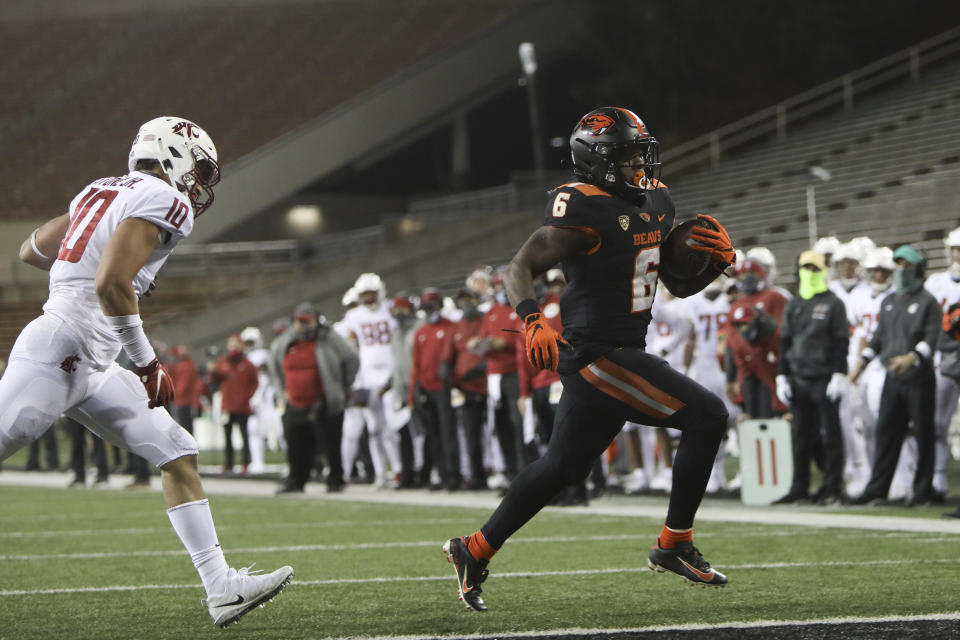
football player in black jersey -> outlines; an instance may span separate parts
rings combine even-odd
[[[673,485],[665,524],[647,560],[651,570],[674,572],[696,584],[722,586],[728,579],[712,568],[692,543],[693,520],[703,495],[729,417],[721,399],[644,349],[658,277],[677,297],[686,297],[702,289],[735,261],[728,233],[710,216],[698,216],[703,222],[692,229],[690,249],[703,252],[705,268],[691,278],[678,278],[668,261],[661,270],[661,247],[675,223],[675,207],[667,187],[660,181],[659,145],[633,111],[607,106],[583,116],[574,129],[570,142],[577,181],[552,190],[544,224],[530,236],[511,262],[506,277],[507,296],[524,322],[528,356],[536,368],[559,370],[564,387],[547,453],[520,473],[489,520],[473,535],[450,539],[443,547],[457,571],[460,596],[474,610],[487,610],[480,593],[488,561],[499,548],[562,489],[585,478],[594,460],[606,449],[627,420],[646,425],[677,428],[683,432],[673,465]],[[561,300],[563,336],[558,335],[542,318],[534,294],[533,279],[560,261],[568,284]]]

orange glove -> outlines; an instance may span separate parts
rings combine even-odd
[[[538,369],[557,371],[559,360],[559,351],[558,342],[566,343],[562,336],[553,329],[543,317],[541,313],[531,313],[524,318],[525,329],[525,343],[528,360]]]
[[[960,340],[960,303],[955,303],[948,308],[942,319],[942,325],[943,331],[947,333],[956,340]]]
[[[709,253],[717,270],[722,271],[736,262],[736,256],[729,235],[722,225],[713,217],[703,214],[698,214],[697,219],[706,222],[710,226],[695,226],[690,233],[690,237],[697,243],[690,245],[690,249]]]
[[[135,369],[135,373],[139,376],[146,389],[149,401],[149,409],[165,406],[171,403],[174,397],[174,389],[172,379],[158,359],[154,358],[149,364]]]

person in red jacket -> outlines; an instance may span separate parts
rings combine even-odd
[[[485,414],[487,399],[487,361],[484,353],[476,347],[481,341],[480,335],[481,325],[484,314],[479,310],[480,296],[471,289],[463,289],[458,294],[456,302],[463,315],[460,321],[454,325],[452,339],[447,343],[448,349],[445,359],[451,362],[453,386],[461,391],[465,400],[458,410],[459,424],[463,427],[470,469],[470,478],[467,488],[473,490],[487,488],[483,449]]]
[[[426,323],[418,329],[414,335],[409,400],[415,416],[424,429],[426,438],[424,464],[422,470],[423,480],[428,482],[432,468],[438,470],[443,487],[452,491],[461,487],[461,477],[459,469],[459,445],[450,397],[451,373],[448,342],[452,339],[455,324],[441,315],[442,298],[437,290],[433,288],[422,291],[419,304],[426,315]]]
[[[737,265],[737,280],[738,300],[748,304],[764,313],[775,321],[779,327],[788,298],[767,285],[767,270],[757,262],[748,259]]]
[[[229,337],[227,354],[218,360],[212,373],[212,378],[219,382],[222,399],[222,411],[228,414],[228,419],[224,426],[225,438],[225,459],[223,469],[225,473],[232,472],[234,456],[232,441],[233,426],[238,425],[242,439],[242,455],[243,473],[247,474],[250,461],[249,438],[247,427],[247,422],[252,412],[250,401],[258,386],[257,368],[244,356],[242,340],[237,334]]]
[[[197,367],[192,358],[188,348],[185,344],[178,344],[170,347],[170,354],[172,361],[169,365],[169,370],[174,386],[174,399],[172,409],[173,416],[179,424],[192,434],[196,408],[199,404],[202,385]]]
[[[743,409],[746,417],[757,418],[769,418],[784,413],[787,409],[776,396],[776,377],[779,361],[780,332],[774,320],[739,297],[731,307],[730,316],[730,329],[727,333],[727,345],[729,356],[735,366],[727,370],[729,382],[735,374],[743,400]]]
[[[519,388],[517,368],[516,339],[517,334],[523,335],[521,323],[514,309],[510,306],[503,288],[503,273],[499,272],[494,275],[495,302],[485,315],[481,327],[481,336],[484,340],[483,348],[488,350],[488,365],[487,370],[490,394],[488,401],[488,421],[492,416],[494,429],[503,455],[506,475],[511,480],[528,462],[524,455],[522,425],[522,417],[518,410]]]

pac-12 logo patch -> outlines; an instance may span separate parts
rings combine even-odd
[[[628,215],[621,215],[618,217],[618,221],[622,229],[625,231],[629,228],[630,223],[630,219]]]
[[[598,136],[603,134],[607,130],[615,124],[615,120],[609,116],[601,114],[594,114],[586,117],[581,120],[579,127],[585,133]]]

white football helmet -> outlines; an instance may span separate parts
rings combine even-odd
[[[364,292],[373,291],[378,294],[378,302],[384,299],[386,294],[385,286],[379,275],[375,273],[362,273],[357,279],[353,288],[356,292],[358,296]]]
[[[888,247],[878,247],[867,253],[862,265],[865,270],[876,269],[884,269],[892,272],[895,267],[893,259],[893,251]]]
[[[256,327],[251,326],[245,328],[240,335],[241,339],[245,344],[252,343],[248,346],[253,349],[260,349],[263,345],[263,341],[261,331]]]
[[[768,283],[773,283],[776,275],[776,259],[773,253],[767,247],[754,247],[748,250],[745,255],[746,259],[760,264],[767,270],[767,279]]]
[[[153,160],[159,163],[173,187],[187,194],[193,205],[196,217],[212,205],[214,198],[213,188],[220,180],[220,171],[216,149],[210,136],[196,124],[183,118],[169,117],[160,117],[149,121],[141,126],[133,142],[128,159],[128,170],[133,172],[139,160]]]
[[[860,247],[851,241],[840,245],[833,253],[832,258],[832,262],[835,263],[845,260],[851,260],[859,264],[863,261],[864,257]]]
[[[831,256],[836,252],[840,245],[839,240],[834,236],[826,236],[818,239],[812,248],[812,250],[826,256]]]
[[[954,247],[960,247],[960,226],[950,232],[944,239],[944,243],[947,249]]]
[[[848,244],[855,248],[856,253],[859,257],[858,261],[862,263],[866,258],[870,251],[874,250],[876,246],[875,242],[870,238],[866,236],[859,236],[850,240]]]
[[[355,288],[351,287],[344,294],[342,298],[342,306],[348,307],[357,303],[358,301],[358,294]]]

